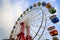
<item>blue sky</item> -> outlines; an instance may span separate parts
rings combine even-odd
[[[60,0],[0,0],[0,40],[2,40],[4,38],[8,38],[11,31],[15,22],[19,16],[20,16],[23,11],[31,5],[32,5],[37,2],[40,1],[40,2],[45,1],[48,3],[48,2],[51,3],[52,6],[56,8],[57,12],[56,13],[57,17],[60,19],[60,12],[59,14],[60,8],[60,1],[59,3]],[[60,39],[60,21],[56,24],[53,25],[55,25],[57,30],[58,30],[59,34],[58,36]],[[48,39],[48,35],[49,35],[48,33],[47,37]]]

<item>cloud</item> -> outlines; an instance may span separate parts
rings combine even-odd
[[[7,38],[9,35],[9,33],[12,28],[13,22],[13,18],[14,18],[12,14],[11,15],[11,11],[12,13],[10,5],[9,6],[8,1],[3,1],[4,3],[2,10],[0,9],[2,12],[0,12],[0,25],[1,23],[0,28],[0,34],[2,34],[0,37],[1,37],[0,40],[4,39],[2,38]],[[2,33],[1,31],[2,29]]]
[[[24,1],[24,0],[20,2],[20,1],[17,1],[17,3],[16,4],[14,3],[15,5],[12,6],[12,5],[9,0],[5,0],[3,1],[3,6],[2,6],[3,7],[2,10],[0,9],[1,11],[0,11],[0,34],[2,34],[0,37],[0,40],[2,40],[3,38],[8,38],[13,27],[13,26],[15,23],[18,17],[21,15],[22,12],[23,12],[23,8],[21,7],[26,6],[24,8],[27,8],[28,7],[28,2],[27,1]],[[2,30],[2,33],[1,33],[1,30]],[[26,4],[25,6],[24,4]],[[3,34],[5,34],[3,35]],[[4,35],[5,35],[5,36]],[[4,36],[4,37],[3,37]]]
[[[56,2],[56,0],[50,0],[48,1],[55,2]]]

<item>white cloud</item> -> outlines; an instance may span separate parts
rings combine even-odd
[[[22,7],[25,3],[26,4],[25,9],[28,5],[28,2],[26,0],[24,3],[24,0],[21,2],[18,1],[17,4],[16,3],[13,7],[9,2],[9,0],[4,0],[4,3],[2,11],[0,8],[1,12],[0,13],[0,25],[3,25],[1,26],[0,27],[0,29],[3,30],[5,36],[4,37],[4,38],[8,38],[11,30],[14,24],[17,19],[21,14],[23,12]],[[0,36],[1,38],[0,39],[0,40],[2,40],[1,37],[2,39],[3,38],[3,34],[2,37]],[[2,34],[1,32],[0,34]]]

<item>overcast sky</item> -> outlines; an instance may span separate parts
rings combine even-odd
[[[13,26],[15,23],[17,19],[25,9],[29,7],[31,5],[35,3],[35,2],[42,1],[50,2],[51,3],[53,7],[55,7],[57,11],[56,14],[59,19],[60,19],[60,12],[59,14],[60,8],[60,1],[59,3],[60,0],[0,0],[0,40],[5,39],[3,38],[8,38],[11,31],[13,27]],[[56,30],[57,29],[59,33],[58,37],[60,38],[60,22],[59,22],[54,26],[56,26]],[[25,5],[24,6],[24,4],[25,4]]]

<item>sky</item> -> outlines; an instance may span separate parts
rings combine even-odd
[[[56,8],[57,12],[56,13],[57,17],[60,19],[60,12],[59,14],[60,8],[60,4],[59,0],[0,0],[0,40],[7,38],[8,38],[13,27],[13,26],[15,23],[17,19],[21,14],[22,12],[23,14],[23,11],[31,5],[33,5],[35,3],[41,1],[39,2],[46,1],[48,4],[48,2],[51,3],[52,6]],[[60,39],[60,21],[56,24],[57,25],[53,24],[55,25],[57,30],[58,30],[59,34],[58,36]],[[48,36],[48,35],[47,34],[47,36]]]

